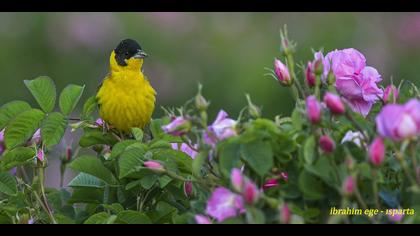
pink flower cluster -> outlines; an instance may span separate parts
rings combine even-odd
[[[212,194],[207,203],[206,212],[208,215],[214,218],[219,222],[221,222],[229,218],[235,217],[241,214],[245,213],[245,204],[254,204],[258,201],[261,192],[256,185],[241,172],[241,170],[234,168],[231,173],[231,185],[235,192],[223,187],[219,187],[214,190]],[[208,218],[202,218],[205,216],[199,215],[196,218],[197,223],[208,223]]]

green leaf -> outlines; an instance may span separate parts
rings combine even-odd
[[[142,141],[144,135],[142,130],[139,128],[132,128],[132,133],[134,137],[137,141]]]
[[[193,175],[197,177],[201,177],[202,176],[202,172],[201,171],[203,166],[208,158],[208,153],[206,152],[200,152],[193,161],[192,166],[192,171]]]
[[[230,176],[231,169],[232,169],[241,165],[241,154],[240,156],[241,147],[240,143],[235,139],[231,139],[224,143],[223,144],[220,149],[219,158],[219,163],[220,169],[223,175],[226,176]]]
[[[41,122],[44,117],[44,113],[37,109],[32,109],[24,112],[18,115],[15,119],[10,122],[5,131],[5,135],[4,135],[6,147],[10,149],[27,142],[33,135],[40,126]]]
[[[142,213],[137,211],[127,210],[119,213],[118,213],[117,217],[117,221],[122,223],[129,224],[150,224],[152,223],[149,217]]]
[[[68,185],[70,187],[82,187],[99,188],[103,188],[105,187],[105,183],[100,179],[94,176],[81,172],[83,173],[78,174]]]
[[[73,192],[70,199],[68,200],[68,204],[81,203],[86,203],[101,204],[103,199],[104,194],[104,190],[102,189],[96,188],[76,187],[78,188],[73,188]]]
[[[54,113],[47,114],[41,125],[41,136],[44,143],[47,147],[50,147],[59,144],[64,134],[68,124],[67,120],[62,114],[58,112],[54,112]]]
[[[242,145],[241,150],[242,158],[255,172],[261,176],[264,176],[273,166],[273,155],[272,151],[271,146],[268,142],[265,142],[258,140],[248,143]]]
[[[134,172],[138,171],[143,165],[143,160],[145,152],[144,149],[139,148],[135,147],[137,148],[132,148],[127,150],[122,153],[119,159],[119,178],[121,179],[129,175]]]
[[[7,173],[0,173],[0,192],[10,196],[16,196],[17,192],[17,183],[15,179],[11,174]]]
[[[79,145],[84,148],[89,147],[94,145],[103,144],[112,146],[118,141],[114,136],[109,133],[105,133],[105,135],[102,131],[96,130],[92,130],[94,131],[85,132],[84,134],[79,141]]]
[[[24,82],[26,86],[30,91],[44,112],[48,113],[52,111],[54,109],[56,98],[56,88],[53,80],[50,78],[46,76],[41,76],[33,80],[24,80]]]
[[[183,152],[170,149],[166,149],[168,150],[160,150],[154,153],[154,159],[163,161],[166,165],[170,161],[172,161],[176,163],[178,169],[182,172],[187,174],[191,174],[192,172],[192,158]]]
[[[102,212],[95,214],[88,218],[84,223],[85,224],[107,224],[108,221],[111,216],[111,215],[105,212]]]
[[[110,185],[112,185],[116,184],[116,180],[111,171],[107,169],[97,157],[91,156],[86,156],[88,155],[84,156],[81,156],[77,158],[70,164],[70,168],[74,170],[89,174],[98,178]]]
[[[315,137],[312,135],[305,141],[303,149],[303,153],[304,159],[307,164],[311,164],[314,162],[315,158],[315,153],[316,144]]]
[[[91,115],[97,106],[98,105],[97,102],[96,95],[88,98],[84,104],[83,109],[81,116],[82,119],[88,119]]]
[[[3,130],[9,122],[13,119],[19,114],[23,112],[31,109],[31,106],[27,103],[23,101],[13,101],[3,105],[0,109],[0,130]]]
[[[80,86],[72,84],[71,84],[66,87],[63,90],[60,95],[59,100],[59,105],[61,110],[64,115],[69,116],[76,106],[80,99],[83,93],[85,86]]]
[[[113,146],[110,158],[111,159],[117,158],[119,156],[125,151],[127,147],[133,144],[137,143],[137,141],[135,140],[125,140],[117,143]]]
[[[264,213],[260,210],[256,208],[252,207],[252,208],[247,209],[246,214],[247,222],[248,222],[252,224],[264,224],[265,222],[265,217]]]
[[[305,198],[309,200],[317,200],[322,199],[325,195],[325,190],[322,184],[319,179],[315,176],[306,171],[302,171],[299,176],[298,182],[299,188],[303,193]]]
[[[2,159],[0,159],[0,163],[1,169],[7,171],[13,168],[14,167],[22,165],[27,164],[33,160],[36,154],[34,149],[33,148],[23,147],[19,147],[9,151],[3,155]]]
[[[124,207],[120,204],[118,203],[114,203],[110,205],[109,204],[105,204],[103,205],[104,209],[110,210],[111,211],[116,214],[120,213],[120,212],[124,211]]]
[[[155,184],[159,177],[157,175],[153,174],[151,175],[147,175],[140,180],[141,185],[143,188],[148,190],[149,189]]]

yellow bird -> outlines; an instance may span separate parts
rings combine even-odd
[[[110,72],[103,81],[96,96],[99,107],[99,115],[107,124],[124,133],[128,133],[133,127],[144,128],[146,124],[150,121],[153,112],[155,108],[155,100],[156,92],[150,84],[148,80],[143,74],[142,68],[144,59],[147,55],[136,41],[131,39],[125,39],[119,43],[117,47],[112,52],[110,58]]]

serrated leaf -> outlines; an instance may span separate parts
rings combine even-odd
[[[31,107],[27,102],[21,101],[13,101],[3,105],[0,109],[0,130],[3,130],[9,122],[13,119],[19,114],[23,112],[31,109]]]
[[[108,204],[104,204],[103,207],[108,210],[113,211],[113,213],[117,214],[123,211],[124,211],[124,207],[120,204],[118,203],[114,203],[110,205]]]
[[[4,154],[2,158],[0,159],[0,163],[1,169],[7,171],[13,168],[14,167],[26,164],[32,161],[35,156],[35,151],[33,148],[23,147],[20,147],[13,149]]]
[[[84,135],[80,138],[79,143],[80,146],[85,148],[91,146],[100,144],[104,144],[112,146],[118,141],[114,136],[109,133],[105,133],[105,135],[102,131],[96,130],[92,131],[91,131],[84,133]]]
[[[47,114],[47,115],[43,121],[41,127],[41,136],[44,143],[47,147],[50,147],[59,144],[64,134],[68,124],[67,120],[62,114],[58,112],[54,112],[54,113]]]
[[[84,119],[88,119],[91,115],[97,106],[98,105],[97,102],[96,95],[88,98],[84,104],[82,113],[81,118]]]
[[[122,153],[119,159],[119,178],[121,179],[129,175],[134,172],[138,171],[142,166],[144,162],[143,160],[145,152],[143,149],[139,148],[135,147],[137,148],[132,148],[127,150]]]
[[[41,76],[33,80],[25,80],[24,82],[26,86],[30,91],[40,106],[43,111],[47,113],[51,112],[54,108],[56,99],[56,88],[53,80],[50,78],[46,76]]]
[[[261,176],[263,176],[272,168],[274,163],[273,159],[273,155],[271,145],[267,142],[257,140],[252,142],[243,144],[241,147],[241,154],[242,158],[255,172]]]
[[[155,184],[159,177],[157,175],[153,174],[151,175],[147,175],[140,180],[140,183],[143,188],[148,190],[149,189]]]
[[[139,141],[133,140],[125,140],[117,143],[113,146],[111,154],[110,159],[113,159],[117,157],[123,153],[127,147],[138,142]]]
[[[118,213],[117,217],[117,221],[120,223],[131,224],[150,224],[152,223],[149,217],[141,212],[129,210],[127,210],[119,213]]]
[[[59,106],[63,114],[67,116],[71,114],[71,113],[74,109],[79,101],[83,93],[85,86],[82,86],[71,84],[66,87],[63,90],[60,95],[59,100]]]
[[[104,188],[105,184],[103,181],[96,177],[86,173],[81,172],[83,173],[78,174],[68,185],[70,187],[81,187],[100,188]]]
[[[135,140],[140,141],[142,141],[144,135],[142,130],[139,128],[132,128],[132,133],[135,139]]]
[[[17,184],[15,179],[11,174],[2,172],[4,173],[0,173],[0,192],[10,196],[15,196],[17,193]]]
[[[40,126],[41,122],[44,117],[44,113],[37,109],[32,109],[21,113],[13,120],[9,124],[6,129],[4,135],[6,147],[9,149],[11,149],[28,141],[33,135]]]
[[[96,157],[92,156],[86,156],[81,156],[72,161],[69,167],[73,169],[74,170],[88,174],[96,177],[102,180],[106,183],[110,185],[114,185],[116,182],[116,180],[111,171],[104,166],[100,160]]]

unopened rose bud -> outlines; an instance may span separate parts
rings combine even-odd
[[[67,146],[66,149],[66,161],[70,161],[72,157],[72,150],[71,146]]]
[[[198,94],[195,98],[195,105],[198,110],[203,111],[207,110],[208,106],[209,106],[209,102],[200,94]]]
[[[248,180],[244,182],[243,195],[245,202],[249,204],[253,204],[258,201],[260,193],[257,187],[251,180]]]
[[[282,85],[289,86],[292,84],[292,79],[291,79],[289,71],[286,65],[284,65],[281,61],[276,58],[275,57],[274,64],[274,71],[276,76],[278,80]]]
[[[45,154],[43,150],[41,149],[40,148],[37,152],[37,158],[40,162],[44,162],[45,158]]]
[[[181,136],[188,132],[191,128],[191,122],[185,118],[183,117],[177,117],[171,121],[168,125],[162,126],[162,130],[163,129],[165,133],[170,134],[174,136]]]
[[[263,188],[264,191],[271,188],[278,186],[278,180],[276,179],[270,179],[268,180],[264,183]]]
[[[332,153],[335,149],[335,143],[329,136],[325,135],[321,136],[319,141],[319,145],[322,151],[324,151],[326,153]]]
[[[328,85],[334,85],[336,80],[334,73],[331,71],[330,70],[327,76],[327,81]]]
[[[383,162],[385,155],[385,146],[382,139],[379,137],[377,137],[370,146],[369,149],[369,158],[372,164],[376,166],[380,166]]]
[[[282,207],[281,206],[280,215],[280,219],[281,223],[285,224],[289,224],[291,219],[292,214],[290,209],[287,203],[284,203]]]
[[[184,193],[187,198],[190,198],[192,196],[193,192],[193,185],[191,181],[187,181],[185,182],[184,183]]]
[[[390,85],[388,86],[387,86],[384,92],[383,99],[384,103],[388,104],[389,103],[396,103],[398,99],[399,93],[398,94],[398,90],[394,85]]]
[[[0,155],[3,155],[1,154],[5,151],[4,138],[4,128],[0,133]]]
[[[318,101],[315,96],[308,96],[306,100],[306,108],[308,117],[311,123],[315,124],[320,122],[321,118],[321,105]]]
[[[306,81],[309,87],[314,87],[316,84],[316,76],[314,72],[313,67],[311,62],[308,62],[307,66],[305,71]]]
[[[231,172],[231,182],[232,186],[235,191],[240,192],[242,191],[244,182],[244,178],[240,169],[234,168]]]
[[[322,75],[324,71],[324,67],[322,58],[318,57],[318,58],[314,60],[315,61],[311,64],[313,64],[313,68],[314,72],[317,76],[321,76]]]
[[[261,109],[257,107],[257,106],[253,104],[249,95],[250,94],[246,94],[246,96],[248,103],[248,111],[252,118],[256,118],[254,119],[261,117]]]
[[[327,92],[324,97],[324,102],[329,109],[333,114],[339,115],[344,114],[345,110],[345,107],[340,97],[339,96],[329,92]]]
[[[345,180],[343,186],[343,191],[345,195],[350,196],[353,194],[355,189],[356,185],[354,178],[352,176],[348,176]]]
[[[165,168],[158,162],[154,161],[146,161],[145,163],[144,161],[144,166],[158,173],[160,173],[165,172]]]

